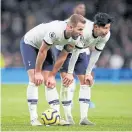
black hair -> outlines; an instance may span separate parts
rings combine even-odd
[[[98,25],[99,26],[105,26],[106,24],[113,23],[114,20],[115,19],[108,14],[106,13],[97,13],[94,17],[94,24]]]

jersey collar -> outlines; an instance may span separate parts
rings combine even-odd
[[[69,39],[71,37],[68,38],[66,35],[66,30],[64,30],[64,37],[65,39]]]

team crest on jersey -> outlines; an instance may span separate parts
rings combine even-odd
[[[56,38],[56,34],[54,32],[50,32],[49,34],[50,38],[55,39]]]

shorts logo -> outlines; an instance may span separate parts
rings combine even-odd
[[[30,66],[31,65],[31,61],[28,61],[28,65]]]
[[[50,38],[55,39],[56,37],[55,33],[54,32],[50,32],[49,35]]]

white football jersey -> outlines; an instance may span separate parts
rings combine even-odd
[[[88,47],[94,48],[95,47],[96,49],[101,51],[101,49],[102,51],[107,41],[109,40],[110,36],[110,32],[108,32],[108,34],[104,37],[100,37],[100,36],[96,38],[93,37],[93,30],[94,22],[88,21],[87,20],[85,27],[83,31],[83,36],[82,34],[81,40],[80,40],[78,45],[83,48]],[[80,51],[76,49],[77,50],[73,50],[73,53],[70,59],[68,67],[68,73],[73,73],[74,69],[77,59],[79,56]],[[92,60],[91,60],[91,56],[90,58],[89,65],[87,66],[91,66],[87,68],[87,70],[88,68],[87,72],[92,71],[90,70],[93,65],[95,65],[96,64],[92,62],[99,59],[98,58],[101,52],[96,52],[96,54],[92,56]],[[92,63],[92,66],[91,65]]]
[[[80,49],[80,53],[86,52],[86,54],[90,54],[90,52],[89,48],[83,48],[85,49]],[[59,50],[62,50],[63,48],[63,46],[59,45],[54,46]],[[86,23],[93,22],[89,20],[85,18]],[[70,18],[69,18],[64,21],[67,22],[68,22]]]
[[[110,36],[110,32],[108,32],[108,34],[104,37],[100,37],[102,36],[96,37],[98,38],[93,37],[93,30],[94,22],[88,21],[87,22],[83,31],[83,37],[82,35],[80,43],[79,45],[78,43],[79,47],[85,48],[83,47],[92,47],[90,48],[95,47],[100,50],[104,50],[103,49],[107,41],[109,40]]]
[[[74,46],[74,45],[78,43],[76,42],[80,40],[80,37],[79,37],[75,40],[71,37],[68,39],[65,38],[64,33],[64,32],[66,28],[67,24],[65,21],[61,21],[55,20],[57,21],[53,21],[49,23],[43,23],[35,27],[29,31],[25,34],[24,39],[25,43],[33,46],[39,49],[41,45],[43,40],[48,44],[51,45],[61,45],[63,46],[67,44],[70,44]]]

